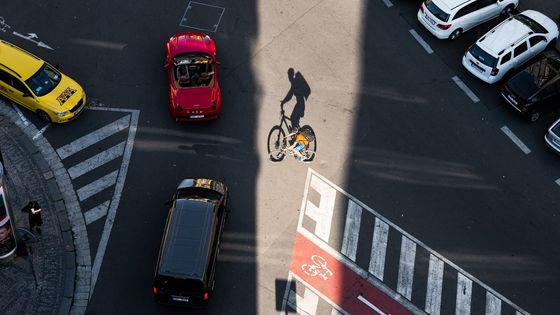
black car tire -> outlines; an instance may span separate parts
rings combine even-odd
[[[462,33],[462,29],[458,28],[460,29],[457,29],[450,34],[449,37],[450,40],[456,40]]]

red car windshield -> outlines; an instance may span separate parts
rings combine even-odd
[[[212,86],[214,77],[214,67],[212,58],[208,55],[201,53],[187,53],[185,54],[178,55],[173,58],[173,72],[175,80],[180,87],[205,87]]]

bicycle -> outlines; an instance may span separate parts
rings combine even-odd
[[[319,276],[325,280],[329,277],[333,275],[333,273],[327,266],[327,262],[322,256],[316,255],[312,255],[311,258],[313,264],[305,264],[301,265],[302,271],[306,274],[312,277]]]
[[[317,145],[315,134],[311,126],[305,125],[300,128],[298,127],[293,127],[287,123],[290,119],[285,115],[283,108],[281,108],[280,119],[280,124],[272,127],[268,136],[268,150],[270,161],[277,162],[283,160],[287,153],[291,155],[295,158],[298,158],[288,149],[294,142],[298,133],[304,136],[308,142],[305,148],[300,151],[303,156],[302,162],[310,162],[315,158]],[[283,125],[285,125],[288,132],[288,135],[284,130]]]

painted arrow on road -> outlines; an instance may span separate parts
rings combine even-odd
[[[12,34],[16,36],[20,37],[34,43],[40,47],[46,48],[52,50],[54,49],[40,41],[34,40],[37,39],[38,39],[38,37],[36,33],[26,33],[28,34],[27,36],[14,31]]]

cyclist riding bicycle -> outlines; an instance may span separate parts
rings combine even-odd
[[[285,137],[289,139],[293,137],[294,139],[293,143],[286,149],[292,156],[300,161],[302,161],[306,159],[306,157],[302,154],[303,150],[308,148],[309,142],[309,141],[305,135],[298,131],[295,132],[290,134]]]

